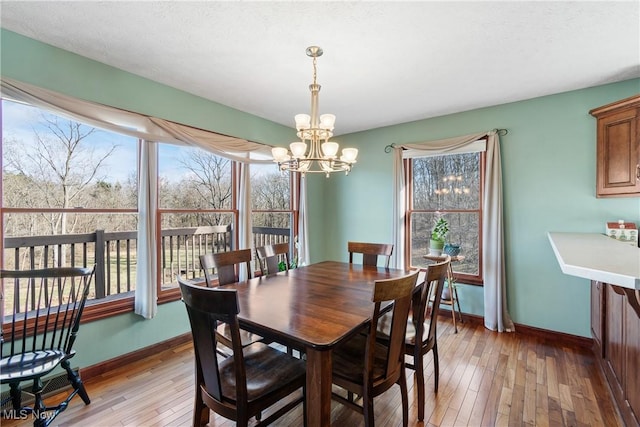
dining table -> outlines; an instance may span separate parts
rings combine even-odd
[[[238,319],[241,327],[276,342],[302,350],[306,356],[306,396],[307,426],[329,426],[331,421],[332,363],[332,351],[343,342],[359,332],[371,319],[373,312],[372,292],[376,280],[396,278],[411,274],[410,270],[369,266],[333,261],[325,261],[265,276],[257,277],[231,285],[221,286],[236,289],[240,308]]]

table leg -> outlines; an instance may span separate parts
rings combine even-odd
[[[306,353],[307,374],[306,383],[307,427],[320,426],[322,427],[330,426],[331,408],[332,370],[332,354],[330,350],[323,351],[307,348]]]

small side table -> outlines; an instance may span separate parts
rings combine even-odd
[[[455,333],[458,333],[456,321],[456,316],[455,312],[457,307],[458,314],[460,319],[460,323],[464,323],[461,312],[458,295],[457,294],[457,289],[455,285],[455,278],[453,273],[452,264],[454,262],[461,262],[466,258],[462,255],[458,255],[454,256],[450,256],[450,261],[447,274],[447,281],[449,289],[449,299],[441,298],[441,303],[447,305],[451,306],[451,310]],[[446,256],[427,255],[423,258],[436,262],[440,262],[445,260]]]

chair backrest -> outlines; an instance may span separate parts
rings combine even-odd
[[[279,264],[282,259],[286,264],[288,270],[290,265],[289,250],[289,243],[285,242],[285,243],[272,244],[256,248],[256,254],[262,274],[265,275],[276,274],[279,270]]]
[[[231,283],[239,282],[239,270],[244,263],[246,269],[248,278],[252,278],[252,271],[250,266],[251,260],[251,249],[243,249],[233,251],[214,253],[208,253],[200,256],[200,261],[202,269],[204,270],[207,286],[212,287],[213,279],[212,271],[215,270],[218,277],[218,285],[225,285]]]
[[[3,281],[3,294],[8,303],[11,313],[3,313],[3,328],[7,333],[2,333],[0,340],[2,344],[0,352],[2,358],[29,352],[52,350],[60,350],[70,355],[79,327],[80,319],[86,302],[95,268],[64,267],[29,270],[0,270],[0,277]],[[10,326],[6,327],[6,322],[10,322]]]
[[[428,265],[426,269],[423,269],[426,273],[424,282],[420,293],[415,293],[412,305],[412,310],[413,314],[412,319],[416,333],[416,343],[421,336],[423,343],[435,340],[437,330],[437,317],[445,281],[450,263],[450,258],[448,255],[443,261]],[[429,328],[426,337],[424,334],[424,326],[430,298],[433,294],[432,308],[430,314]]]
[[[411,303],[419,272],[417,271],[401,278],[379,280],[375,282],[373,295],[374,311],[369,332],[365,362],[365,371],[370,374],[374,363],[375,350],[377,343],[376,337],[379,317],[383,302],[393,301],[391,325],[387,350],[386,368],[385,377],[397,376],[401,369],[404,369],[404,348],[406,327]]]
[[[354,253],[362,253],[363,265],[369,265],[376,266],[378,261],[378,256],[382,256],[386,257],[385,263],[385,267],[388,268],[393,250],[393,244],[380,244],[374,243],[352,242],[348,242],[349,262],[353,264]]]
[[[186,307],[191,327],[196,361],[197,384],[203,384],[208,394],[219,402],[223,402],[222,378],[220,374],[216,350],[217,342],[216,329],[219,323],[226,323],[229,327],[234,361],[236,381],[236,396],[226,396],[234,398],[238,396],[238,411],[247,398],[246,372],[240,336],[240,330],[237,315],[240,312],[236,290],[204,287],[196,285],[181,277],[177,276],[183,301]]]

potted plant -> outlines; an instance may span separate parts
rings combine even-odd
[[[448,222],[445,218],[437,214],[434,226],[432,230],[430,241],[429,250],[430,255],[441,255],[445,242],[446,236],[449,230],[449,226]]]

